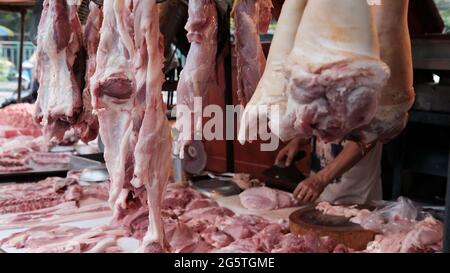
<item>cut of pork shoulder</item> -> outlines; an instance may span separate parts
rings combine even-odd
[[[175,126],[180,133],[179,134],[174,152],[182,157],[184,156],[184,149],[185,145],[194,139],[194,135],[201,129],[201,121],[199,113],[202,109],[194,109],[194,99],[203,97],[207,91],[207,86],[212,79],[215,72],[218,37],[218,16],[216,6],[214,0],[198,0],[194,1],[189,1],[189,9],[188,7],[189,18],[185,28],[188,32],[187,37],[191,45],[184,68],[181,74],[177,89],[177,121]]]
[[[400,134],[406,125],[408,118],[408,110],[413,106],[415,95],[413,85],[413,70],[411,46],[408,25],[408,10],[409,0],[405,0],[393,1],[383,0],[381,5],[374,7],[375,12],[381,51],[381,59],[388,64],[391,70],[391,76],[385,88],[382,89],[378,108],[375,117],[371,123],[354,133],[356,138],[365,140],[367,142],[378,140],[384,143],[388,142]]]
[[[284,79],[283,66],[289,54],[292,50],[298,26],[302,18],[307,0],[285,0],[277,25],[276,31],[272,41],[271,48],[268,56],[265,70],[251,99],[248,103],[243,114],[240,126],[238,138],[242,144],[248,141],[256,140],[258,128],[257,127],[259,117],[267,117],[269,114],[268,107],[275,106],[282,108],[286,108],[286,100],[285,88],[286,84]],[[272,117],[276,120],[280,117]]]
[[[74,67],[77,56],[82,47],[82,29],[80,21],[77,14],[78,7],[74,1],[68,0],[45,0],[42,14],[38,29],[37,70],[37,77],[40,84],[36,106],[35,118],[44,126],[45,132],[49,139],[54,138],[58,140],[62,140],[66,131],[75,123],[82,108],[81,81],[75,76]]]
[[[389,67],[381,61],[377,34],[370,7],[366,0],[345,0],[337,2],[332,0],[308,1],[301,23],[298,28],[295,43],[285,65],[286,79],[287,109],[279,125],[274,117],[271,121],[271,129],[284,141],[299,136],[307,138],[315,135],[328,142],[338,140],[347,136],[351,131],[367,124],[372,120],[376,112],[380,92],[389,78]]]
[[[104,3],[104,19],[100,33],[100,42],[97,54],[97,69],[91,80],[94,107],[97,111],[100,125],[100,134],[105,145],[105,161],[112,178],[109,202],[114,209],[114,220],[125,225],[134,223],[145,214],[149,218],[147,223],[148,231],[143,240],[143,250],[165,250],[163,226],[161,216],[162,195],[165,189],[170,171],[171,141],[170,131],[161,94],[163,79],[163,44],[159,29],[158,11],[155,0],[126,1],[112,0]]]
[[[272,0],[239,0],[234,2],[233,11],[235,27],[235,47],[237,58],[237,66],[238,98],[240,103],[245,106],[250,100],[254,93],[265,68],[266,60],[259,36],[259,34],[267,32],[272,16],[271,17]]]
[[[79,130],[81,139],[86,143],[96,138],[99,130],[99,126],[97,117],[93,111],[91,90],[90,85],[90,78],[94,75],[96,68],[96,56],[98,47],[100,40],[100,30],[103,19],[103,13],[100,7],[93,2],[91,2],[89,6],[90,11],[84,29],[84,44],[87,55],[87,60],[85,78],[86,85],[82,93],[83,109],[75,127]]]
[[[292,194],[285,192],[273,189],[266,187],[258,187],[252,188],[246,190],[239,195],[240,200],[242,205],[246,208],[250,210],[257,210],[266,211],[273,210],[295,206],[296,204],[292,195]]]

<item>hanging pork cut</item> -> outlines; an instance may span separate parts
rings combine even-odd
[[[159,32],[159,18],[155,0],[138,0],[132,1],[104,0],[104,19],[101,31],[101,37],[97,55],[97,69],[91,81],[94,107],[98,115],[100,126],[100,134],[105,145],[105,161],[111,177],[111,185],[109,201],[114,210],[115,221],[123,225],[133,232],[135,221],[144,217],[149,218],[148,231],[144,239],[142,246],[145,251],[161,251],[165,249],[163,227],[161,219],[160,202],[170,173],[171,151],[171,136],[161,92],[163,80],[163,39]]]
[[[184,154],[184,146],[194,139],[194,136],[201,128],[202,123],[201,114],[202,109],[194,109],[194,101],[197,97],[200,101],[207,91],[207,87],[210,81],[214,79],[216,60],[218,37],[218,14],[214,0],[195,0],[189,2],[188,12],[189,18],[185,28],[188,32],[187,37],[191,45],[186,61],[186,64],[181,74],[177,89],[177,121],[175,126],[179,134],[174,152],[182,157]]]
[[[96,67],[96,55],[100,39],[100,30],[103,19],[103,13],[100,7],[92,1],[89,6],[90,11],[84,29],[84,44],[87,55],[86,71],[85,76],[85,87],[82,94],[83,110],[76,125],[82,140],[86,143],[96,138],[99,130],[99,126],[97,117],[93,111],[90,84],[90,78],[94,75]]]
[[[400,134],[406,125],[408,118],[408,112],[414,102],[415,94],[413,86],[413,75],[412,56],[408,24],[408,10],[409,0],[388,1],[384,0],[381,5],[375,7],[376,20],[379,36],[381,52],[381,59],[388,64],[391,70],[391,76],[385,88],[382,90],[378,108],[374,120],[354,135],[358,138],[369,142],[377,139],[383,142],[388,142]]]
[[[260,40],[259,33],[267,33],[272,17],[271,10],[273,6],[271,0],[238,0],[234,2],[233,12],[235,27],[235,47],[237,58],[237,78],[238,88],[237,93],[240,104],[245,106],[250,100],[254,93],[265,68],[266,60]]]
[[[296,32],[302,18],[307,0],[286,0],[283,5],[271,46],[265,70],[255,92],[247,106],[243,114],[240,127],[238,139],[242,143],[248,140],[256,140],[256,134],[258,130],[257,125],[258,117],[267,117],[269,114],[267,110],[270,106],[275,105],[281,108],[286,108],[285,82],[283,70],[283,65],[286,61],[289,54],[293,48]],[[271,118],[274,120],[279,120],[279,117],[275,117],[273,112]]]
[[[283,140],[288,140],[296,136],[308,137],[315,135],[326,141],[334,141],[345,137],[353,130],[369,123],[375,115],[380,91],[385,85],[389,77],[389,69],[386,64],[381,61],[376,27],[372,15],[371,9],[366,0],[344,0],[340,1],[324,0],[308,1],[303,18],[298,29],[295,44],[285,67],[286,73],[288,102],[286,112],[280,125],[279,137]]]
[[[35,119],[43,125],[47,136],[51,138],[62,140],[66,131],[77,121],[78,116],[82,109],[81,84],[81,79],[77,77],[74,71],[74,67],[76,59],[82,47],[82,28],[77,13],[78,6],[76,4],[77,1],[69,0],[45,0],[38,31],[37,66],[36,70],[38,79],[40,84],[36,106]]]

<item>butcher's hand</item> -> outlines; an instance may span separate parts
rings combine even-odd
[[[297,199],[299,203],[303,204],[312,203],[316,201],[327,186],[338,177],[342,176],[346,172],[352,168],[356,164],[369,152],[375,147],[376,143],[372,143],[367,145],[362,145],[353,141],[349,141],[339,155],[324,168],[316,174],[311,176],[300,183],[295,190],[293,195]]]
[[[309,143],[309,139],[295,138],[289,142],[284,148],[280,150],[276,158],[275,163],[276,165],[280,165],[284,164],[287,168],[289,166],[294,162],[292,162],[296,154],[299,153],[303,146],[304,146]]]
[[[296,188],[293,194],[294,198],[301,204],[306,204],[315,202],[319,197],[329,183],[329,182],[322,177],[318,174],[309,177],[300,183]]]

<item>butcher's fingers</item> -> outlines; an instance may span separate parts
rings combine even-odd
[[[303,203],[307,204],[312,203],[317,199],[317,195],[314,191],[310,190],[309,190],[305,197],[305,200],[304,198]]]
[[[305,198],[308,192],[308,188],[303,186],[302,184],[300,187],[300,190],[298,194],[296,199],[301,203],[305,203],[303,201]]]
[[[298,194],[299,194],[302,187],[302,186],[301,182],[296,188],[293,193],[293,197],[297,199]]]

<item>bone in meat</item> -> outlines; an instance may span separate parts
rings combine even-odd
[[[191,141],[198,130],[201,130],[201,125],[202,121],[199,114],[202,109],[194,109],[194,99],[203,97],[207,91],[207,86],[215,71],[217,47],[218,19],[217,10],[213,0],[196,0],[194,1],[189,1],[189,9],[188,7],[189,18],[185,28],[188,32],[187,36],[191,46],[186,60],[186,64],[181,74],[177,90],[177,120],[176,127],[179,132],[179,134],[174,152],[183,158],[185,145]]]
[[[37,76],[40,84],[36,106],[35,119],[44,126],[45,132],[49,139],[55,138],[61,141],[66,131],[75,123],[82,108],[82,101],[80,87],[81,83],[74,73],[74,65],[78,54],[82,47],[82,29],[80,21],[77,14],[77,6],[75,1],[65,0],[45,0],[42,14],[38,29],[37,70]]]
[[[132,223],[126,219],[147,213],[150,221],[142,246],[147,251],[165,250],[164,236],[160,210],[163,192],[167,183],[170,170],[171,137],[161,93],[163,78],[163,42],[159,30],[158,12],[155,1],[125,1],[111,0],[104,3],[104,20],[101,31],[101,36],[97,58],[97,69],[91,82],[93,86],[93,104],[98,113],[101,137],[105,144],[105,161],[112,178],[109,202],[114,209],[114,219],[123,224]]]

